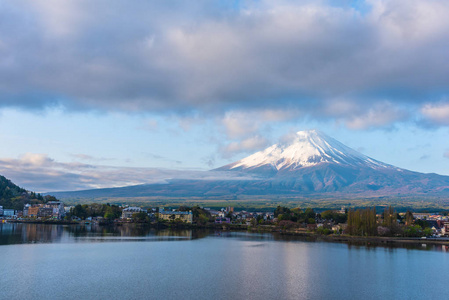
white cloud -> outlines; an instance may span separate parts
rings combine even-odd
[[[256,134],[261,134],[262,129],[271,124],[281,122],[289,121],[299,116],[300,114],[299,110],[295,109],[256,109],[252,110],[235,110],[227,112],[220,121],[221,125],[224,127],[227,137],[231,139],[238,139],[247,138]]]
[[[350,118],[346,122],[346,126],[351,129],[364,130],[362,129],[379,128],[389,126],[397,121],[406,119],[408,113],[404,110],[401,110],[393,106],[389,103],[384,103],[371,108],[365,112],[361,112],[361,113]]]
[[[33,167],[50,167],[54,165],[55,163],[53,159],[49,158],[46,154],[26,153],[20,157],[20,161],[21,161],[23,165]]]
[[[262,150],[265,147],[269,145],[269,141],[263,137],[259,136],[255,136],[248,138],[238,142],[231,142],[221,149],[221,154],[222,152],[223,157],[228,158],[238,153],[245,152],[253,152]]]
[[[233,112],[225,115],[222,121],[227,136],[232,139],[241,138],[253,134],[259,130],[259,121],[256,119],[250,118],[248,114],[244,112]]]
[[[428,104],[424,105],[421,109],[421,112],[423,115],[427,120],[436,124],[443,125],[449,125],[449,103],[437,103],[435,104]]]

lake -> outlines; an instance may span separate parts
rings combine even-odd
[[[378,246],[358,246],[339,243],[320,242],[269,234],[257,234],[242,232],[220,232],[191,230],[169,231],[128,226],[116,227],[48,225],[38,224],[0,224],[0,299],[222,299],[396,299],[445,298],[447,293],[446,273],[449,268],[449,254],[446,247],[419,245],[408,248],[390,248]]]

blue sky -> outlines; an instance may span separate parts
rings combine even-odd
[[[202,176],[198,171],[211,169],[235,161],[278,141],[291,132],[316,128],[368,156],[409,170],[449,175],[449,19],[449,2],[440,0],[300,1],[194,1],[106,1],[6,0],[0,4],[0,139],[0,173],[25,188],[41,191],[53,191],[115,186],[160,181],[175,176]]]

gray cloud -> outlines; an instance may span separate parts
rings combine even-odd
[[[178,165],[181,165],[182,163],[182,161],[170,159],[170,158],[156,154],[150,153],[143,153],[147,156],[152,158],[156,160],[165,161],[165,162],[174,163]]]
[[[192,111],[215,112],[250,111],[254,108],[277,111],[292,108],[314,118],[335,118],[354,130],[389,126],[393,123],[420,116],[438,125],[446,126],[444,108],[435,106],[448,95],[449,71],[445,64],[449,50],[449,2],[441,0],[402,0],[368,1],[369,12],[359,12],[349,6],[328,5],[326,1],[279,1],[235,2],[211,1],[132,1],[102,1],[10,0],[2,2],[0,33],[0,106],[14,106],[33,109],[61,105],[68,110],[84,110],[187,113]],[[241,140],[258,131],[249,126],[249,132]],[[234,132],[229,124],[224,124],[232,136]]]
[[[212,155],[207,156],[202,158],[202,162],[208,166],[209,168],[213,168],[215,166],[215,162],[216,160],[215,155],[212,154]]]
[[[431,156],[427,154],[422,155],[419,159],[422,160],[426,160],[430,158]]]

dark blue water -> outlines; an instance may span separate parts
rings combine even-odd
[[[268,234],[228,233],[180,231],[176,232],[134,228],[114,228],[3,224],[0,228],[0,299],[226,299],[397,299],[444,298],[447,293],[447,281],[444,276],[449,268],[449,254],[442,251],[396,248],[353,246],[345,244],[288,240]],[[419,249],[429,249],[420,244]]]

